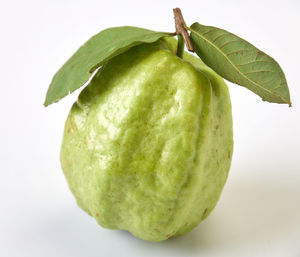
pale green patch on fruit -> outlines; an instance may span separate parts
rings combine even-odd
[[[227,86],[220,77],[198,59],[186,53],[182,59],[174,55],[174,40],[161,40],[156,43],[137,46],[112,59],[99,70],[89,84],[81,93],[78,100],[73,106],[66,122],[61,153],[61,164],[70,188],[75,196],[79,206],[95,218],[100,225],[106,228],[127,230],[137,237],[151,241],[161,241],[174,236],[182,235],[191,230],[210,214],[217,202],[226,180],[230,166],[233,146],[231,105]]]

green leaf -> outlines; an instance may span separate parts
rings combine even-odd
[[[290,95],[285,76],[280,66],[275,60],[246,41],[231,33],[215,27],[205,26],[195,22],[189,29],[191,32],[190,36],[194,47],[197,54],[204,62],[221,76],[229,81],[245,87],[257,94],[265,101],[280,103],[288,103],[291,107]]]
[[[47,106],[58,101],[65,96],[82,86],[90,77],[92,72],[112,58],[126,51],[132,47],[144,43],[151,43],[156,41],[162,37],[173,36],[173,33],[158,32],[136,27],[123,26],[125,27],[115,27],[104,30],[94,36],[78,49],[74,55],[68,60],[54,76],[47,92],[46,99],[44,105]]]

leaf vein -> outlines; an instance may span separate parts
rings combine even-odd
[[[212,42],[214,43],[220,38],[225,35],[229,35],[228,34],[224,33],[220,35],[215,38]]]
[[[223,54],[224,56],[228,55],[227,56],[237,53],[242,52],[255,52],[253,50],[245,49],[240,49],[242,50],[237,50],[227,53],[225,54],[227,55]],[[222,53],[221,49],[218,48],[221,53]]]
[[[282,87],[281,84],[280,85],[272,89],[273,90],[275,90]]]
[[[256,60],[251,62],[240,64],[236,64],[236,66],[240,66],[239,67],[254,63],[259,63],[257,62],[266,63],[271,63],[272,65],[272,62],[266,61],[265,61]]]
[[[219,49],[221,49],[227,45],[234,42],[237,42],[239,40],[231,40],[233,41],[229,41],[220,46],[219,45]]]
[[[215,30],[213,29],[211,29],[209,30],[204,33],[203,32],[203,36]]]
[[[259,73],[262,72],[260,73],[265,72],[277,73],[275,71],[269,70],[259,70],[255,71],[246,72],[243,74],[247,75],[255,73]]]

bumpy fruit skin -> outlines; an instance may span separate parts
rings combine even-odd
[[[207,67],[197,58],[185,53],[184,60],[173,54],[176,42],[165,39],[153,44],[144,44],[133,48],[127,52],[112,59],[98,71],[87,87],[82,91],[77,101],[72,108],[66,122],[61,152],[61,164],[70,188],[80,207],[96,219],[101,226],[106,228],[127,230],[137,237],[148,241],[161,241],[171,237],[185,234],[206,218],[215,206],[225,183],[230,166],[233,147],[231,104],[227,86],[220,77]]]

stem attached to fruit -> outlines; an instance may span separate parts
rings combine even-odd
[[[184,57],[183,56],[184,48],[184,40],[182,36],[181,35],[177,35],[177,40],[178,38],[177,45],[177,50],[176,55],[180,58]]]
[[[176,33],[178,36],[177,56],[181,58],[184,50],[184,42],[186,45],[188,50],[192,52],[194,52],[194,49],[188,33],[186,29],[186,25],[183,18],[180,8],[174,8],[173,10],[175,22]]]

